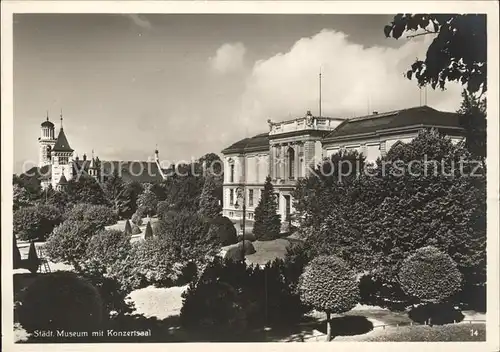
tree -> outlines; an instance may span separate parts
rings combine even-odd
[[[433,35],[434,39],[428,49],[425,60],[417,60],[405,74],[408,79],[416,78],[420,87],[429,84],[434,90],[437,86],[443,90],[447,81],[457,81],[463,84],[467,84],[467,89],[471,94],[480,91],[482,95],[487,90],[486,74],[487,70],[487,45],[486,14],[397,14],[389,25],[383,27],[386,37],[400,38],[406,32],[421,32],[412,36],[425,35]]]
[[[38,270],[40,264],[40,260],[38,256],[34,242],[31,242],[30,245],[28,254],[27,265],[28,271],[29,269],[31,273],[36,273]]]
[[[208,219],[213,219],[220,215],[222,208],[219,199],[215,196],[216,186],[214,177],[210,175],[206,177],[200,199],[199,208],[199,214],[204,217]]]
[[[461,287],[461,275],[456,264],[449,255],[443,253],[433,246],[428,246],[419,249],[413,254],[404,260],[400,270],[399,277],[400,282],[403,289],[407,294],[418,298],[423,301],[438,302],[442,302],[457,292]]]
[[[80,203],[86,203],[98,205],[109,205],[103,190],[96,180],[89,176],[81,175],[80,177],[74,178],[68,181],[68,184],[66,193],[68,194],[70,202],[75,204]]]
[[[138,205],[137,204],[137,200],[140,194],[142,193],[143,189],[142,185],[137,182],[133,181],[124,183],[124,188],[120,197],[122,203],[121,204],[120,216],[124,218],[130,218],[137,210]]]
[[[90,270],[98,273],[102,275],[109,273],[110,269],[113,265],[123,265],[123,261],[128,257],[131,247],[130,236],[118,230],[102,230],[91,237],[87,245],[84,259],[85,261],[85,270],[88,271]]]
[[[305,267],[304,272],[300,278],[299,285],[300,295],[303,302],[312,306],[316,310],[325,312],[327,316],[327,341],[331,341],[331,321],[330,317],[331,313],[343,313],[348,311],[355,307],[359,300],[359,290],[354,273],[343,260],[334,256],[319,256],[314,259]]]
[[[144,238],[145,240],[149,240],[149,239],[153,238],[153,231],[151,226],[151,222],[149,220],[146,226]]]
[[[77,272],[81,272],[83,268],[87,247],[91,238],[96,232],[96,231],[93,225],[85,221],[71,220],[65,220],[62,224],[55,228],[53,232],[49,237],[44,247],[44,249],[48,257],[54,262],[61,262],[73,266]]]
[[[151,185],[146,185],[144,188],[143,192],[139,195],[138,200],[138,207],[145,215],[150,216],[155,215],[158,201],[155,194],[151,189]]]
[[[126,198],[128,195],[126,191],[125,184],[123,180],[119,175],[118,170],[114,170],[112,175],[107,178],[103,185],[103,190],[108,200],[111,204],[115,212],[119,215],[123,214],[124,206],[126,202]]]
[[[461,106],[458,112],[460,115],[460,122],[466,132],[466,146],[473,155],[483,160],[483,168],[486,169],[485,161],[486,155],[486,98],[480,99],[464,90],[462,94],[463,101],[462,101]]]
[[[255,215],[255,220],[253,230],[256,238],[267,240],[278,238],[280,233],[281,221],[281,217],[277,213],[277,202],[272,183],[271,182],[271,178],[268,176],[266,180],[262,194],[254,213]]]
[[[29,192],[23,187],[18,184],[14,184],[13,187],[13,210],[15,211],[22,207],[26,207],[31,206],[34,204],[31,200]]]
[[[132,233],[132,230],[131,225],[129,220],[127,219],[125,224],[124,233],[124,234],[129,235],[133,234]]]
[[[210,256],[217,254],[220,249],[219,238],[215,235],[208,233],[209,225],[202,217],[197,214],[183,212],[174,214],[167,220],[159,221],[155,229],[157,236],[162,238],[166,241],[175,261],[181,263],[185,263],[191,261],[197,264],[202,264],[206,262]]]
[[[115,212],[111,209],[103,205],[96,205],[84,203],[80,203],[75,206],[65,213],[65,220],[83,221],[89,224],[96,232],[105,228],[106,226],[115,224],[117,221],[117,216]]]
[[[21,208],[14,212],[13,221],[13,230],[20,240],[36,240],[43,241],[47,235],[51,233],[55,226],[59,225],[62,221],[62,214],[57,208],[47,205],[38,205],[34,206]]]

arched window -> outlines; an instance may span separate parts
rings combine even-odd
[[[295,177],[295,151],[294,149],[290,147],[287,152],[288,171],[288,175],[290,179],[294,179]]]
[[[51,146],[49,145],[46,146],[46,151],[47,159],[50,160],[51,158]]]

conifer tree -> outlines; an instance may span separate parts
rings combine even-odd
[[[28,261],[27,259],[28,265],[28,269],[33,273],[37,273],[40,262],[39,258],[36,251],[35,245],[33,241],[31,241],[28,254]]]
[[[221,206],[218,199],[215,194],[217,186],[213,177],[214,176],[210,175],[205,178],[205,180],[200,198],[199,207],[199,213],[200,215],[209,219],[214,219],[220,214],[221,210]]]
[[[125,235],[129,235],[133,232],[132,231],[131,225],[129,220],[127,218],[125,225],[124,233]]]
[[[143,237],[147,240],[152,238],[153,236],[153,231],[151,225],[152,224],[148,221],[145,231],[145,236]]]
[[[279,237],[281,224],[281,217],[277,213],[277,201],[275,197],[274,190],[270,177],[268,176],[266,180],[262,194],[254,213],[255,217],[253,232],[255,236],[258,240],[271,240]]]
[[[145,185],[143,192],[139,196],[137,203],[138,203],[138,207],[141,211],[141,212],[149,217],[155,215],[158,201],[156,196],[152,189],[152,185]]]

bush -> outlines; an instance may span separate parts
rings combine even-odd
[[[331,340],[330,313],[342,313],[351,310],[359,301],[359,288],[355,278],[355,274],[347,265],[344,261],[337,257],[333,256],[319,256],[314,259],[305,267],[304,271],[299,280],[299,289],[301,298],[304,303],[312,306],[315,310],[326,312],[327,316],[327,341]]]
[[[62,222],[62,214],[57,208],[49,205],[38,205],[34,206],[21,208],[15,211],[13,215],[13,230],[14,232],[20,240],[33,241],[33,240],[44,241],[47,235],[51,233],[55,227]]]
[[[244,308],[238,304],[238,293],[232,286],[224,282],[219,282],[215,281],[197,286],[193,283],[188,288],[181,311],[181,324],[186,328],[192,330],[197,330],[201,329],[209,333],[229,331],[237,333],[245,329],[246,325],[246,318]]]
[[[254,213],[255,215],[255,220],[253,230],[256,238],[260,240],[272,240],[278,238],[280,234],[281,224],[281,218],[279,214],[277,214],[278,204],[274,193],[274,189],[269,175],[266,180],[262,194]]]
[[[129,255],[126,260],[118,265],[112,265],[110,269],[109,275],[118,279],[122,286],[131,290],[154,285],[160,287],[169,287],[183,279],[184,269],[188,264],[185,262],[176,262],[171,249],[165,239],[154,237],[146,241],[140,241],[132,243]]]
[[[142,232],[142,231],[137,224],[135,224],[132,226],[132,230],[131,234],[134,235],[141,234]]]
[[[138,225],[136,226],[140,226],[143,224],[143,220],[142,219],[144,214],[138,209],[132,216],[131,220],[133,224]]]
[[[32,273],[36,273],[38,270],[40,264],[40,260],[38,256],[34,242],[31,242],[30,245],[28,255],[26,268]]]
[[[220,216],[211,220],[208,235],[210,237],[217,237],[221,246],[225,246],[237,243],[236,230],[231,220],[226,217]]]
[[[104,271],[111,266],[117,264],[121,261],[126,259],[129,254],[131,248],[130,237],[124,233],[118,230],[102,230],[90,238],[86,251],[85,258],[87,267],[92,267],[99,271]]]
[[[148,240],[152,238],[153,238],[153,232],[150,221],[149,220],[146,226],[145,232],[144,239]]]
[[[243,242],[240,242],[227,248],[225,256],[226,259],[230,259],[235,261],[239,261],[243,260]],[[245,251],[244,250],[245,255],[250,255],[256,253],[255,247],[253,245],[250,241],[245,241],[244,247]]]
[[[65,220],[83,221],[87,222],[92,225],[95,230],[100,230],[105,228],[105,226],[112,225],[116,223],[118,219],[117,214],[109,207],[102,205],[97,205],[81,203],[76,205],[68,211],[65,215]]]
[[[420,249],[403,261],[400,271],[399,276],[401,287],[407,294],[418,298],[423,301],[442,302],[460,290],[461,284],[461,275],[456,264],[449,255],[441,252],[436,248],[432,246],[428,246]]]
[[[256,238],[254,234],[252,233],[245,233],[245,241],[249,241],[252,242],[256,241]],[[243,235],[241,234],[240,233],[237,237],[237,242],[241,242],[243,239]]]
[[[81,331],[89,331],[98,329],[102,321],[103,305],[97,289],[87,281],[70,272],[55,272],[38,277],[26,290],[19,307],[19,320],[24,329],[29,332],[54,330]]]
[[[66,264],[73,265],[76,271],[81,271],[83,263],[85,259],[87,247],[91,238],[95,233],[95,225],[85,221],[66,220],[62,224],[55,228],[53,232],[49,237],[44,247],[44,249],[48,257],[54,262],[62,262]]]
[[[158,219],[163,220],[164,218],[164,214],[168,212],[170,209],[170,204],[166,201],[162,201],[158,202],[156,213],[157,213]]]
[[[223,329],[235,324],[235,329],[246,327],[253,328],[267,325],[276,326],[283,324],[289,325],[299,321],[308,308],[301,304],[299,295],[293,292],[293,284],[287,276],[287,265],[282,261],[278,260],[268,264],[263,268],[256,266],[247,267],[243,261],[236,262],[216,258],[212,263],[208,264],[197,283],[192,283],[183,294],[183,306],[181,310],[181,324],[185,327],[199,329],[202,322],[214,329]],[[224,287],[217,286],[222,282]],[[236,310],[229,310],[231,306]]]
[[[180,263],[189,261],[193,261],[199,266],[206,262],[210,256],[216,255],[220,251],[220,246],[218,238],[214,237],[213,233],[208,233],[208,229],[209,225],[202,217],[195,213],[177,213],[169,220],[165,220],[159,221],[156,227],[156,235],[163,238],[167,242],[168,246],[176,261]]]

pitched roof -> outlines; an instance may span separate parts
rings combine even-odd
[[[54,151],[61,152],[73,152],[65,135],[63,128],[61,128],[55,144],[52,150]]]
[[[105,176],[111,176],[116,169],[124,181],[134,181],[143,183],[148,182],[157,182],[163,180],[162,172],[158,167],[157,163],[153,161],[100,161],[101,168],[100,169]]]
[[[439,127],[460,128],[459,115],[455,113],[439,111],[427,106],[420,106],[411,108],[366,116],[349,119],[342,123],[334,130],[324,137],[324,141],[335,139],[339,137],[345,137],[353,135],[375,133],[386,130],[397,128],[401,128],[413,126],[430,127],[434,126]]]
[[[255,150],[266,149],[266,151],[269,147],[269,133],[262,133],[255,136],[248,138],[243,139],[222,150],[223,154],[233,153],[237,153]]]

